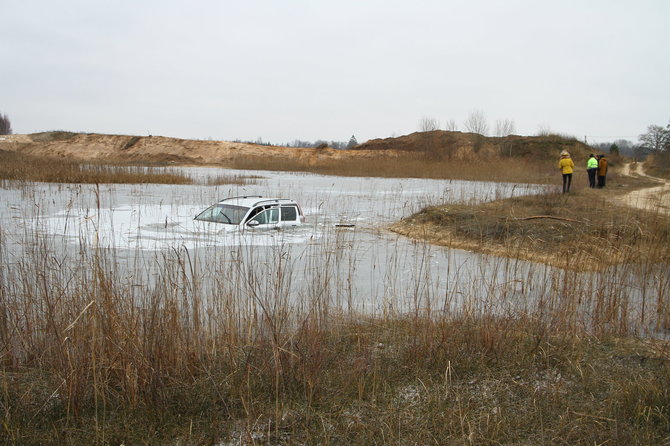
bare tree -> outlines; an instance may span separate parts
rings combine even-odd
[[[547,136],[551,134],[551,129],[549,125],[547,124],[542,124],[538,126],[538,129],[537,136]]]
[[[503,120],[497,120],[495,132],[496,136],[501,137],[501,139],[499,142],[499,149],[502,155],[506,155],[512,158],[514,143],[507,138],[503,138],[515,132],[515,124],[513,120],[509,119],[505,119]]]
[[[9,135],[13,133],[12,130],[11,123],[9,117],[5,114],[1,114],[0,112],[0,135]]]
[[[481,135],[486,136],[488,132],[488,124],[485,115],[482,111],[476,110],[471,113],[464,123],[464,126],[467,131]]]
[[[656,125],[651,125],[647,127],[647,132],[639,136],[640,145],[645,151],[656,152],[666,150],[670,141],[670,130],[666,130],[664,127]]]
[[[458,130],[458,126],[455,120],[453,119],[451,119],[446,122],[446,127],[445,127],[447,131],[456,131]]]
[[[424,132],[438,130],[440,126],[438,120],[432,118],[424,117],[420,120],[419,125],[419,131]]]
[[[496,120],[496,127],[495,132],[496,136],[501,137],[507,136],[514,133],[516,130],[514,121],[510,119],[506,119],[502,120]]]

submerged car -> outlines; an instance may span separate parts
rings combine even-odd
[[[241,196],[228,198],[222,200],[199,213],[193,220],[229,225],[243,229],[247,228],[270,229],[278,229],[299,226],[305,222],[305,218],[301,208],[295,200],[278,198],[265,198],[261,196]]]

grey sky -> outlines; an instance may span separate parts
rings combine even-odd
[[[110,1],[86,0],[0,0],[0,112],[9,115],[15,133],[61,130],[140,135],[152,134],[185,138],[263,140],[278,144],[298,139],[347,140],[354,133],[359,141],[414,132],[423,116],[438,120],[443,127],[452,118],[463,131],[463,122],[475,109],[484,112],[493,130],[496,120],[513,119],[518,133],[528,135],[543,129],[591,140],[635,139],[650,124],[666,125],[670,119],[670,0],[544,0],[369,1],[245,0],[227,1],[128,0]]]

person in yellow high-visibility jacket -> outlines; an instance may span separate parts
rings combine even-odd
[[[561,169],[563,180],[563,193],[566,193],[570,191],[571,181],[574,168],[574,163],[567,151],[563,151],[561,154],[561,157],[558,164],[559,169]]]
[[[592,153],[587,162],[587,171],[589,183],[589,188],[596,188],[596,176],[598,169],[598,161]]]

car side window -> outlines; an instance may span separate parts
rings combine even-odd
[[[211,207],[200,213],[197,217],[199,220],[208,221],[212,221],[213,217],[214,210],[216,209],[219,210],[215,207]]]
[[[277,208],[273,208],[266,211],[268,214],[268,223],[271,224],[275,224],[279,222],[279,209]]]
[[[246,222],[248,222],[254,220],[258,220],[257,218],[260,213],[262,212],[262,208],[261,207],[257,207],[252,210],[247,218]]]
[[[219,223],[229,223],[229,219],[224,213],[224,208],[217,206],[213,206],[203,212],[197,216],[197,219],[203,221]]]
[[[281,220],[284,221],[293,221],[297,220],[297,208],[294,206],[282,206],[281,209]]]
[[[279,209],[275,208],[271,208],[261,212],[252,218],[251,220],[257,220],[261,225],[266,224],[274,224],[278,223],[279,219]]]

